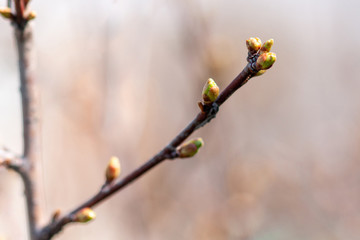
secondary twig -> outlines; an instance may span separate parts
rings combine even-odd
[[[5,147],[0,147],[0,166],[4,166],[4,167],[15,171],[18,172],[18,171],[22,166],[22,158],[16,154]]]

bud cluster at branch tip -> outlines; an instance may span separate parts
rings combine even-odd
[[[198,138],[189,141],[181,145],[177,150],[180,158],[186,158],[194,156],[198,151],[200,147],[202,147],[204,144],[202,138]]]
[[[253,76],[259,76],[265,73],[267,69],[268,69],[273,65],[276,60],[276,54],[271,52],[270,51],[274,42],[273,38],[268,40],[262,44],[261,45],[261,40],[258,38],[249,38],[246,42],[247,47],[249,52],[248,61],[249,62],[251,67],[250,68],[253,73]]]
[[[121,172],[121,168],[119,159],[116,157],[111,157],[106,169],[106,182],[109,183],[113,181],[119,176]]]
[[[77,212],[74,219],[75,222],[85,223],[90,221],[94,219],[95,219],[96,215],[94,211],[90,208],[84,208]]]
[[[1,7],[0,9],[0,13],[2,17],[9,19],[13,18],[12,17],[11,9],[7,7]]]
[[[209,78],[203,88],[202,95],[203,103],[205,104],[209,104],[214,102],[217,98],[219,94],[219,88],[216,83],[212,78]]]

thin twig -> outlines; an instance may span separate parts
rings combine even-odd
[[[88,207],[93,207],[106,199],[113,194],[119,191],[137,179],[151,169],[166,159],[172,159],[176,156],[175,152],[177,147],[195,131],[209,122],[213,118],[215,117],[220,105],[221,105],[239,88],[243,85],[251,78],[252,74],[250,70],[250,63],[243,70],[221,93],[215,102],[204,111],[198,113],[196,117],[165,147],[157,154],[145,163],[118,182],[107,188],[102,188],[101,190],[88,200],[81,204],[73,210],[45,226],[40,233],[40,240],[46,240],[51,239],[54,235],[61,231],[66,224],[73,222],[74,216],[81,209]]]

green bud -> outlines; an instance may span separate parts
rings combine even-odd
[[[84,208],[77,212],[75,216],[75,221],[78,222],[85,223],[90,221],[94,219],[95,219],[96,215],[94,211],[90,208]]]
[[[276,54],[271,52],[269,53],[264,53],[259,56],[256,63],[257,68],[261,70],[265,70],[270,68],[274,63],[276,60]]]
[[[261,47],[261,41],[260,39],[256,37],[257,38],[250,38],[246,40],[246,45],[248,49],[248,51],[252,53],[256,53]]]
[[[272,39],[267,40],[263,45],[262,45],[260,49],[260,53],[258,54],[262,55],[261,54],[266,52],[270,52],[272,46],[274,42],[274,40]]]
[[[107,166],[106,171],[106,182],[109,183],[113,181],[120,175],[121,169],[120,163],[118,158],[116,157],[111,157],[111,158]]]
[[[212,78],[209,78],[204,86],[202,93],[202,96],[204,104],[209,104],[215,101],[217,98],[219,94],[219,88],[216,83]]]
[[[3,17],[8,19],[12,18],[12,16],[11,9],[7,7],[3,8],[0,8],[0,13]]]
[[[189,141],[185,143],[178,148],[179,157],[182,158],[186,158],[194,156],[198,151],[199,148],[204,145],[202,138],[198,138]]]

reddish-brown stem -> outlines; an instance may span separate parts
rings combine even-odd
[[[250,70],[250,64],[248,64],[238,76],[236,76],[234,80],[222,91],[218,97],[215,102],[216,102],[218,106],[222,105],[231,95],[248,81],[252,76],[252,74]]]
[[[31,240],[37,239],[37,224],[39,216],[39,211],[36,192],[37,169],[36,165],[40,163],[39,146],[40,130],[38,114],[38,109],[39,103],[35,80],[33,74],[33,66],[31,57],[32,45],[32,31],[29,25],[25,29],[15,28],[15,34],[18,52],[20,78],[22,103],[23,121],[23,163],[19,171],[24,183],[27,208],[28,221]]]
[[[14,0],[16,13],[18,14],[16,14],[17,16],[17,20],[20,21],[23,19],[24,15],[24,0]]]
[[[45,226],[40,233],[39,239],[44,240],[50,239],[56,234],[61,231],[66,224],[73,222],[74,216],[78,211],[86,207],[93,207],[106,199],[113,194],[119,191],[137,179],[151,169],[166,159],[172,159],[176,157],[176,148],[195,131],[209,122],[216,114],[219,106],[223,104],[235,91],[243,85],[251,78],[252,74],[250,70],[250,65],[248,64],[238,76],[223,90],[214,104],[205,111],[201,111],[172,141],[157,154],[145,163],[118,182],[111,186],[101,188],[101,190],[88,200],[76,207],[70,212]]]

